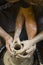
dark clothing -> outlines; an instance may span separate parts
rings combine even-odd
[[[10,32],[14,32],[15,29],[15,22],[16,22],[16,18],[20,7],[23,7],[24,6],[24,7],[27,7],[28,5],[25,6],[22,4],[22,2],[19,1],[19,2],[18,2],[14,4],[14,3],[12,4],[11,3],[7,3],[5,4],[0,8],[0,25],[6,32],[10,33]],[[25,26],[23,28],[20,36],[20,38],[22,41],[23,39],[27,39],[27,34],[26,34]],[[7,4],[7,6],[5,6]],[[21,3],[21,4],[20,4]],[[24,3],[25,4],[25,3]]]
[[[6,0],[0,0],[0,5],[2,5],[6,3]]]
[[[1,5],[0,8],[0,26],[7,32],[13,32],[15,27],[16,18],[20,7],[26,8],[31,6],[29,5],[23,1],[20,1],[14,4],[13,2],[13,4],[6,2],[6,4],[3,0],[4,4],[5,5]],[[35,6],[33,8],[35,13],[35,17],[38,25],[38,29],[39,31],[43,30],[43,23],[42,23],[39,21],[43,19],[41,19],[43,16],[43,7],[41,7],[37,6],[39,7]],[[23,33],[24,31],[21,32],[24,34],[26,33]],[[24,37],[25,39],[25,35],[23,35]],[[24,27],[23,30],[25,30]],[[41,24],[41,25],[40,26],[40,24]],[[22,35],[21,36],[22,38]]]
[[[30,6],[25,3],[21,1],[20,1],[14,4],[9,3],[5,3],[5,4],[0,6],[0,26],[6,30],[7,32],[11,32],[14,31],[16,18],[20,7],[25,7]],[[25,4],[26,4],[26,5],[25,6]]]
[[[4,6],[1,10],[0,8],[0,26],[6,30],[7,32],[11,32],[14,31],[15,25],[16,17],[18,13],[19,8],[18,4],[11,4],[10,7],[6,6],[6,9]]]
[[[34,6],[33,8],[35,15],[36,20],[38,28],[38,32],[39,32],[43,31],[43,6]]]

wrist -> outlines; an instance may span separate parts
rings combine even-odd
[[[19,38],[20,37],[15,35],[14,38],[15,39]]]
[[[14,36],[14,38],[18,38],[19,36],[20,35],[16,32]]]
[[[11,37],[5,30],[2,30],[4,29],[0,27],[0,36],[4,38],[5,40]]]

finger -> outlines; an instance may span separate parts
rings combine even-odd
[[[33,56],[35,50],[31,50],[33,51],[30,51],[30,53],[28,53],[29,58]],[[36,49],[36,48],[35,47],[35,49]]]
[[[18,54],[16,57],[19,58],[30,58],[33,54],[36,48],[36,46],[34,46],[32,50],[25,55]],[[34,47],[35,47],[35,48],[34,49]]]
[[[12,43],[8,44],[10,45],[10,48],[13,52],[14,50],[14,44]]]
[[[8,51],[11,55],[15,55],[14,54],[9,47],[9,45],[6,45],[6,47]]]
[[[34,50],[32,51],[29,53],[28,54],[29,59],[31,56],[32,58],[32,56],[34,52]]]
[[[24,56],[24,55],[19,54],[15,57],[18,58],[29,58],[33,55],[28,54]]]
[[[29,49],[26,51],[28,53],[36,49],[36,45],[33,46]]]
[[[29,56],[28,55],[24,56],[20,54],[19,54],[15,57],[18,58],[28,58]]]
[[[17,39],[13,41],[13,43],[17,43],[20,44],[20,40],[18,39]]]
[[[13,43],[17,43],[20,44],[20,40],[21,39],[17,38],[15,39],[14,39]]]
[[[13,40],[10,40],[7,46],[9,46],[9,48],[13,53],[14,49],[14,45]]]
[[[25,56],[19,54],[15,57],[20,58],[29,58],[33,55],[34,51],[35,50],[31,51]]]
[[[18,37],[17,41],[20,46],[20,39]]]

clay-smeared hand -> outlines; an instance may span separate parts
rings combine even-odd
[[[13,44],[17,43],[20,44],[20,38],[18,37],[14,37]]]
[[[6,41],[6,47],[9,53],[12,55],[13,53],[11,48],[13,44],[13,38],[11,36],[7,38]]]
[[[33,54],[36,49],[36,45],[35,45],[33,46],[32,46],[28,49],[22,54],[17,54],[17,56],[15,57],[20,58],[28,58],[32,57]]]

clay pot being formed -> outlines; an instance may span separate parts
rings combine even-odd
[[[3,59],[4,59],[4,63],[5,65],[32,65],[33,63],[34,58],[33,55],[30,58],[22,58],[22,57],[21,58],[18,58],[16,57],[16,54],[13,55],[11,56],[8,52],[7,50],[5,54]],[[20,46],[18,46],[19,44],[18,45],[15,45],[16,47],[14,47],[14,51],[16,51],[16,53],[22,53],[22,56],[26,56],[27,54],[23,52],[30,47],[30,45],[33,45],[40,41],[43,40],[43,31],[34,38],[32,40],[22,41],[22,43],[26,43],[24,44],[24,47],[23,47],[22,46],[20,47]],[[18,48],[16,48],[18,46]],[[24,48],[24,49],[23,48]]]

